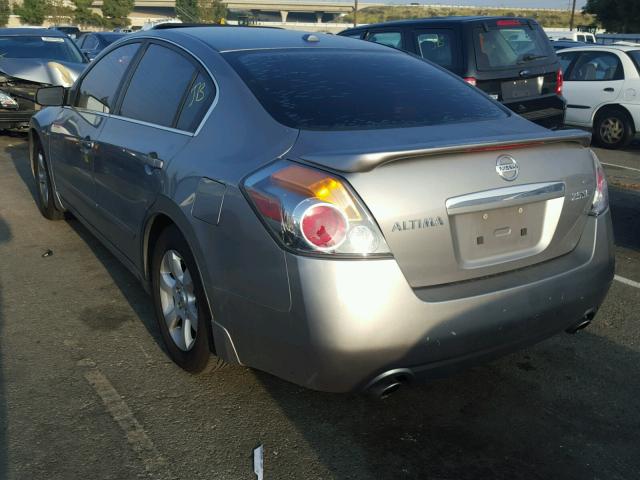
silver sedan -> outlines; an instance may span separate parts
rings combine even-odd
[[[445,70],[407,54],[380,45],[347,38],[274,29],[228,28],[172,28],[130,35],[103,51],[71,88],[52,87],[38,91],[38,102],[49,106],[33,117],[30,129],[32,164],[41,212],[49,219],[61,219],[69,211],[92,231],[149,289],[167,351],[176,363],[191,372],[201,371],[213,359],[257,368],[309,388],[334,392],[363,391],[384,396],[406,382],[431,378],[509,352],[564,330],[573,332],[589,324],[605,296],[613,276],[612,234],[605,175],[589,144],[589,135],[579,131],[550,131],[526,121]]]

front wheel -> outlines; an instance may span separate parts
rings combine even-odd
[[[602,147],[612,149],[617,149],[625,147],[631,140],[634,134],[632,125],[630,120],[625,112],[618,110],[611,109],[598,114],[594,122],[593,132],[595,143]]]
[[[172,360],[182,368],[193,373],[203,371],[212,357],[209,346],[211,317],[206,302],[196,263],[187,243],[177,228],[172,225],[162,232],[155,245],[152,261],[152,291],[157,321],[166,347]]]

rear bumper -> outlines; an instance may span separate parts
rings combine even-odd
[[[0,110],[0,128],[10,128],[25,124],[27,126],[31,118],[36,112],[31,110],[15,110],[17,111]]]
[[[231,327],[229,331],[241,362],[312,389],[337,392],[362,390],[381,373],[396,369],[406,369],[416,376],[435,377],[500,355],[543,339],[574,325],[591,309],[597,310],[607,292],[613,277],[613,240],[610,216],[609,211],[597,218],[590,217],[580,242],[574,251],[560,258],[532,267],[487,278],[439,287],[414,290],[408,285],[395,260],[331,261],[286,254],[291,293],[291,310],[285,313],[258,307],[252,313],[246,303],[233,307],[229,301],[225,302],[228,309],[238,309],[245,315],[258,315],[250,331]]]
[[[516,113],[531,121],[547,128],[554,129],[564,126],[564,121],[566,106],[566,102],[562,97],[555,95],[548,95],[546,96],[533,99],[504,103],[504,105]]]

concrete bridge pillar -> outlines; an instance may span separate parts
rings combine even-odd
[[[289,13],[289,11],[282,10],[280,11],[282,23],[286,23],[287,22],[287,18]]]
[[[324,12],[315,12],[316,17],[318,25],[319,23],[321,25]]]

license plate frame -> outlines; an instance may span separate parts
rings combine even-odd
[[[540,82],[538,76],[533,78],[523,79],[506,81],[501,83],[502,98],[506,101],[534,97],[540,94],[539,87]]]

